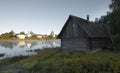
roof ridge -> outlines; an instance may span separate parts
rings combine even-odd
[[[85,21],[88,22],[86,19],[73,15],[69,15],[69,17],[80,19]]]

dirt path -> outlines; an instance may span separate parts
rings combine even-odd
[[[16,67],[8,66],[9,65],[4,65],[0,67],[0,72],[2,72],[6,71],[12,73],[18,73],[19,71],[20,70]]]

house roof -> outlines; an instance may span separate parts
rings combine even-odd
[[[101,26],[100,24],[95,24],[97,23],[90,22],[82,18],[71,15],[70,15],[68,19],[68,20],[72,18],[74,24],[79,25],[81,29],[85,31],[89,37],[94,38],[108,38],[109,36],[106,29]],[[65,28],[67,24],[65,22],[65,24],[60,33],[58,36],[59,38],[63,35],[61,35],[64,31]]]

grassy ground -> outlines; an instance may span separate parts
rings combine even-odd
[[[113,52],[107,51],[100,52],[94,53],[88,52],[84,53],[86,52],[64,52],[56,48],[54,49],[45,49],[39,52],[36,55],[28,57],[18,57],[5,59],[0,61],[0,66],[7,65],[13,66],[17,66],[18,69],[19,67],[19,73],[119,73],[120,71],[120,53]]]

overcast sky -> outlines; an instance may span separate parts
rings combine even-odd
[[[60,32],[63,26],[67,19],[70,14],[73,15],[86,19],[86,15],[89,14],[90,16],[90,20],[94,20],[97,16],[98,18],[102,15],[105,15],[108,10],[109,12],[109,5],[111,2],[111,0],[0,0],[0,34],[4,32],[8,32],[12,30],[13,30],[18,33],[18,32],[22,31],[26,32],[29,31],[33,31],[34,33],[41,34],[51,34],[49,33],[53,30],[57,35]]]

